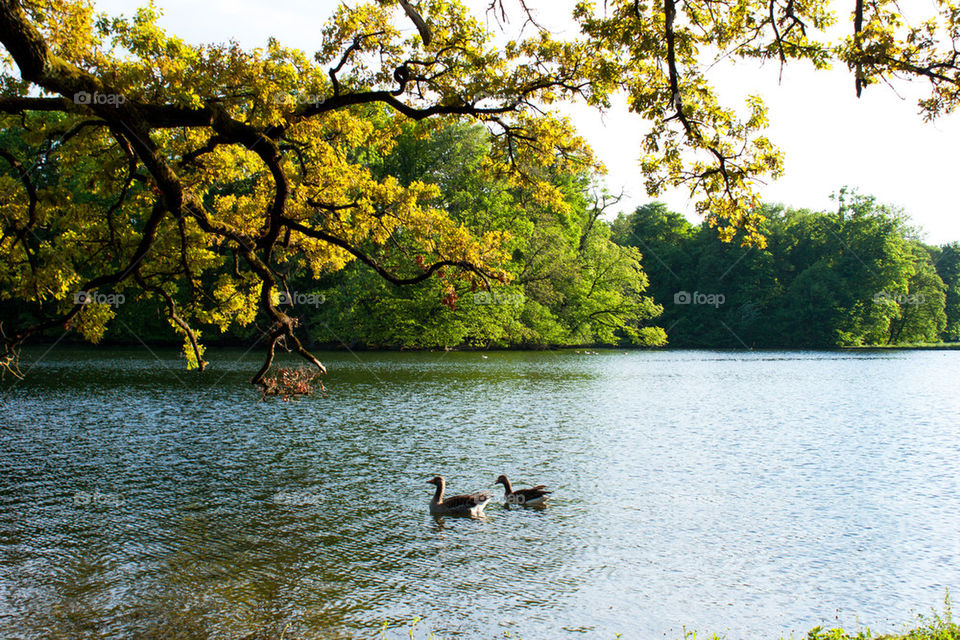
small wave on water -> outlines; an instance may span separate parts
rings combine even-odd
[[[411,619],[419,618],[417,633],[459,638],[630,637],[680,637],[684,627],[735,639],[800,634],[821,623],[896,625],[960,587],[960,448],[959,352],[834,353],[605,352],[589,359],[565,352],[448,353],[326,353],[328,394],[289,402],[262,402],[246,383],[255,360],[238,352],[215,353],[202,380],[187,372],[173,353],[126,352],[114,354],[67,349],[51,352],[30,369],[26,380],[0,388],[5,427],[0,432],[0,636],[16,638],[79,637],[240,637],[371,638],[387,623],[387,637],[406,637]],[[488,489],[502,472],[519,486],[546,483],[554,492],[546,509],[507,508],[494,501],[483,520],[435,519],[427,513],[431,476],[444,474],[452,492]]]

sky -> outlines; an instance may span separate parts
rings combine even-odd
[[[785,176],[758,188],[765,201],[815,209],[835,209],[830,197],[845,185],[875,196],[881,202],[902,207],[924,232],[923,239],[933,245],[960,240],[960,175],[955,150],[960,142],[960,112],[928,124],[919,116],[916,101],[925,88],[919,83],[896,86],[896,91],[878,84],[867,88],[859,100],[855,96],[852,76],[845,68],[819,72],[802,64],[786,66],[781,79],[778,64],[739,63],[716,67],[708,74],[724,104],[739,108],[748,94],[760,94],[768,106],[771,125],[766,133],[785,154]],[[262,47],[272,35],[284,44],[313,52],[320,44],[322,26],[337,5],[337,0],[206,0],[155,0],[165,29],[197,44],[235,40],[247,48]],[[650,200],[643,189],[643,178],[638,162],[645,122],[627,110],[623,101],[604,114],[581,105],[563,107],[607,168],[606,184],[608,191],[625,194],[618,209],[628,211]],[[574,0],[533,0],[539,22],[556,33],[575,35],[569,16]],[[696,222],[692,199],[686,190],[675,190],[658,198]],[[94,0],[99,9],[110,14],[131,14],[144,3],[133,0]],[[481,19],[490,0],[465,0]]]

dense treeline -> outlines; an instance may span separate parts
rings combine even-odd
[[[452,276],[444,270],[416,285],[395,285],[358,260],[335,270],[315,269],[291,260],[282,272],[284,285],[275,291],[274,304],[299,322],[310,344],[359,348],[536,347],[598,344],[665,345],[667,335],[654,323],[661,310],[644,291],[647,285],[637,249],[613,243],[609,224],[600,218],[611,198],[595,193],[589,171],[563,172],[551,167],[530,167],[542,173],[521,182],[491,170],[491,136],[485,127],[463,123],[440,125],[407,123],[388,152],[360,147],[352,161],[367,167],[376,181],[420,192],[432,191],[431,206],[445,211],[466,237],[497,237],[503,256],[504,282],[491,278],[480,284]],[[116,300],[103,300],[117,316],[109,322],[103,340],[143,342],[170,340],[170,321],[162,307],[134,292],[121,292]],[[270,322],[261,312],[248,323],[223,323],[218,315],[195,313],[196,334],[205,344],[258,340]],[[223,289],[223,275],[212,270],[204,277],[199,295],[217,300],[222,316],[242,316],[248,300],[239,290]],[[400,232],[391,236],[392,249],[411,263],[423,264],[423,257],[433,251],[430,241]],[[31,323],[34,310],[28,305],[0,303],[0,317],[9,327]],[[169,293],[178,309],[189,310],[197,291],[181,289]],[[19,132],[9,129],[0,134],[0,143],[16,146]],[[373,126],[384,126],[381,114],[371,110],[367,115]],[[0,179],[15,180],[12,168],[0,166]],[[91,198],[79,187],[73,189],[76,203]],[[244,197],[246,192],[234,190],[229,197]],[[543,184],[549,184],[553,192],[543,193]],[[349,209],[333,215],[351,216]]]
[[[363,265],[354,264],[321,280],[321,287],[303,278],[293,284],[298,290],[319,294],[320,299],[303,298],[314,307],[305,309],[314,336],[321,341],[373,347],[537,347],[554,345],[605,344],[662,345],[667,338],[661,329],[651,326],[660,310],[644,292],[648,281],[640,267],[640,254],[635,249],[611,242],[609,225],[601,219],[603,197],[591,195],[591,183],[586,175],[551,175],[548,180],[562,193],[562,200],[548,207],[528,189],[513,187],[505,180],[493,180],[480,169],[490,155],[487,131],[480,127],[461,125],[442,129],[429,136],[412,126],[399,139],[397,149],[374,165],[377,174],[394,176],[404,185],[420,180],[439,186],[438,205],[476,236],[498,231],[506,236],[508,282],[490,288],[466,288],[441,277],[417,287],[397,287],[383,280]],[[418,247],[410,246],[407,251],[416,255]]]
[[[353,161],[365,165],[378,182],[396,181],[403,189],[433,190],[432,206],[445,210],[466,236],[500,238],[506,282],[488,279],[489,289],[448,275],[443,271],[415,286],[396,286],[357,260],[331,272],[290,261],[274,299],[278,307],[297,319],[312,345],[359,348],[536,347],[589,345],[706,347],[782,347],[815,348],[960,340],[960,244],[932,247],[922,243],[902,212],[879,204],[872,198],[842,191],[834,213],[765,206],[761,230],[767,242],[765,248],[723,241],[709,224],[694,225],[659,202],[648,204],[609,223],[602,217],[617,200],[598,192],[590,174],[543,168],[525,184],[490,172],[490,135],[484,127],[462,123],[435,125],[407,123],[388,151],[359,149]],[[145,296],[120,291],[113,299],[96,300],[116,313],[104,337],[107,341],[147,342],[169,340],[170,318]],[[204,343],[251,343],[263,337],[269,320],[251,309],[252,322],[226,324],[199,314],[193,317]],[[433,250],[424,240],[396,232],[391,239],[396,251],[414,263]],[[243,316],[244,295],[223,297],[220,274],[205,275],[202,296],[221,296],[220,307],[240,306],[232,313]],[[0,302],[0,320],[7,326],[31,322],[30,306]],[[195,292],[182,289],[170,292],[176,307],[188,309]],[[38,167],[37,182],[59,181],[56,165]],[[7,147],[18,147],[18,132],[6,129],[0,137]],[[80,185],[71,185],[74,203],[91,199]],[[13,168],[3,167],[0,180],[14,181]],[[539,192],[545,182],[556,190],[549,196]]]
[[[818,212],[766,205],[762,230],[768,244],[764,249],[742,247],[737,243],[723,243],[708,225],[694,226],[659,202],[642,206],[629,216],[621,215],[613,225],[616,242],[641,249],[643,267],[651,280],[650,293],[665,308],[660,322],[667,331],[672,347],[784,347],[815,348],[957,341],[960,337],[960,242],[938,247],[923,244],[901,211],[877,203],[873,198],[842,191],[834,212]]]

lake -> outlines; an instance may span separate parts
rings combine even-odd
[[[960,591],[960,351],[794,352],[641,351],[443,353],[324,353],[327,393],[293,401],[262,401],[247,381],[259,364],[260,352],[215,351],[203,376],[188,372],[172,350],[40,348],[25,353],[27,379],[0,385],[0,635],[6,638],[379,638],[408,638],[415,617],[414,638],[451,638],[682,638],[685,629],[737,639],[801,636],[818,624],[896,631],[916,613],[942,606],[945,590]],[[520,486],[545,483],[555,492],[545,509],[508,509],[491,502],[484,520],[429,516],[430,477],[441,473],[454,493],[489,488],[501,472]]]

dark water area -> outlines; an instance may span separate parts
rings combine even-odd
[[[0,636],[7,638],[379,638],[408,638],[410,622],[419,616],[414,636],[448,638],[681,638],[685,629],[737,639],[800,636],[817,624],[896,630],[917,611],[928,611],[960,584],[960,351],[825,352],[601,351],[458,353],[325,353],[327,395],[264,403],[247,382],[262,354],[225,350],[208,354],[212,366],[199,378],[172,351],[43,349],[26,353],[26,380],[0,383]],[[546,483],[555,491],[546,509],[518,509],[491,503],[483,520],[433,518],[426,509],[433,488],[425,480],[442,473],[453,492],[488,489],[502,472],[519,485]]]

